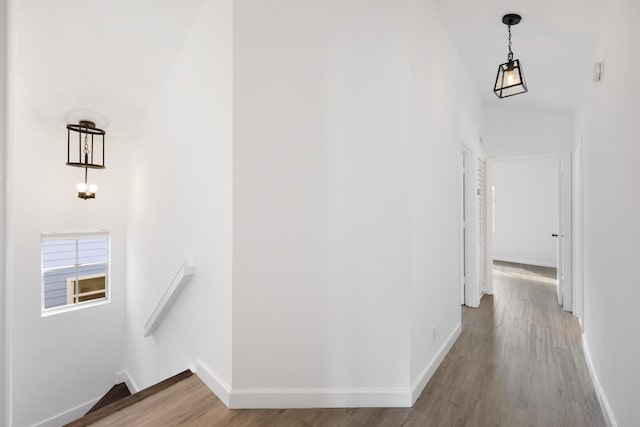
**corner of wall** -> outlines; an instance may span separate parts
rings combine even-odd
[[[116,384],[125,383],[127,387],[132,394],[137,393],[141,389],[134,380],[130,373],[126,369],[117,373],[115,378]]]
[[[202,381],[227,407],[230,407],[231,386],[217,374],[204,362],[200,359],[198,359],[196,365],[196,374]]]
[[[459,337],[461,333],[461,324],[458,324],[457,326],[449,336],[434,356],[428,363],[423,370],[412,383],[411,388],[411,406],[415,403],[428,383]]]

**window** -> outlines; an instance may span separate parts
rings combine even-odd
[[[109,301],[109,259],[110,237],[108,232],[96,232],[94,233],[48,233],[42,235],[42,312],[58,311],[62,308],[68,308],[99,301]]]

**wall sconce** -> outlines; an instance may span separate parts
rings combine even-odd
[[[96,127],[94,122],[83,120],[76,124],[69,124],[66,126],[68,131],[67,162],[68,166],[80,167],[85,169],[84,182],[77,184],[78,197],[86,200],[95,198],[97,189],[97,185],[88,183],[88,169],[105,169],[104,157],[105,151],[104,145],[105,141],[105,131]],[[76,151],[75,136],[76,132],[78,136],[77,150]],[[74,139],[74,143],[72,145],[72,139]]]
[[[494,93],[500,98],[504,98],[528,92],[527,86],[521,63],[518,59],[513,60],[511,26],[516,25],[521,22],[521,16],[517,14],[508,14],[503,17],[502,22],[508,26],[508,62],[500,65],[498,71],[494,88]]]

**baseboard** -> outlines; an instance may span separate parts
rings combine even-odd
[[[132,378],[128,371],[124,370],[119,372],[116,375],[116,384],[118,384],[124,382],[127,386],[129,390],[132,394],[136,393],[141,390],[140,389]]]
[[[206,364],[202,360],[198,359],[196,365],[195,373],[210,390],[228,407],[230,407],[231,386],[218,375]]]
[[[83,417],[100,398],[99,397],[80,405],[49,418],[34,425],[34,427],[58,427]]]
[[[614,414],[609,404],[608,400],[595,372],[589,350],[585,334],[582,334],[582,341],[583,349],[589,372],[601,406],[605,419],[609,427],[618,427]]]
[[[409,388],[391,388],[287,388],[269,389],[265,388],[245,389],[235,389],[231,390],[230,409],[266,409],[301,408],[342,408],[365,407],[411,407],[411,394]]]
[[[411,406],[413,406],[432,377],[461,334],[461,324],[458,325],[443,344],[439,350],[434,356],[412,384],[411,389]]]
[[[557,264],[529,260],[517,259],[505,257],[494,257],[493,260],[496,261],[513,263],[520,264],[536,266],[553,268],[557,268]]]
[[[459,323],[429,363],[410,387],[332,388],[232,388],[209,368],[204,362],[198,359],[196,373],[214,394],[230,409],[273,409],[296,408],[342,408],[365,407],[411,407],[415,402],[462,332]]]

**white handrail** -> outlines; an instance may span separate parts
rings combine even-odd
[[[144,336],[146,337],[153,334],[167,313],[170,309],[184,287],[189,281],[194,273],[194,266],[186,260],[181,266],[152,313],[145,325],[144,332]]]

